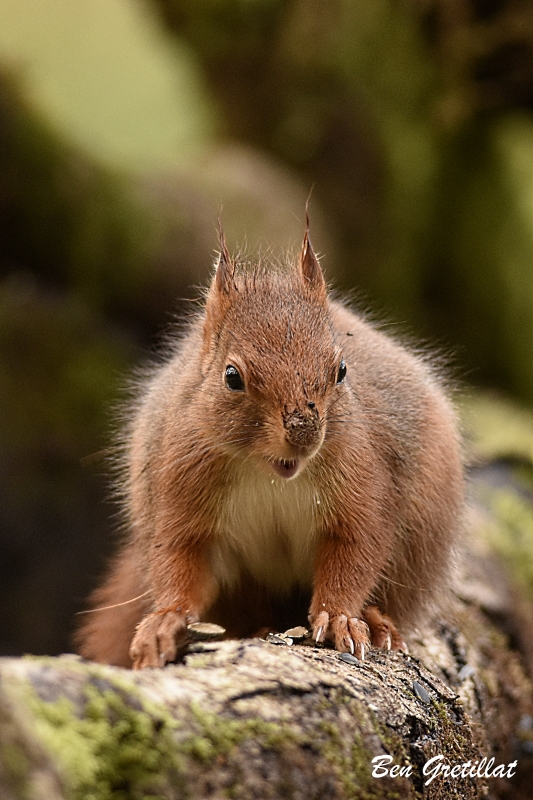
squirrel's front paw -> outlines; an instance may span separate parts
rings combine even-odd
[[[130,647],[129,654],[132,661],[133,669],[142,669],[146,667],[162,667],[167,663],[175,660],[181,639],[185,641],[187,625],[195,619],[175,607],[148,614],[141,622],[137,628]]]
[[[328,640],[334,643],[337,650],[341,652],[349,652],[361,660],[365,659],[365,650],[370,645],[368,625],[362,620],[356,617],[348,617],[342,614],[331,615],[325,610],[320,612],[312,619],[313,637],[317,643]]]

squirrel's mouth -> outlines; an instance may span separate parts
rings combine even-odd
[[[294,477],[299,471],[302,464],[302,459],[278,459],[270,461],[276,473],[280,476],[287,479]]]

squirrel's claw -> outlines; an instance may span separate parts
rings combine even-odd
[[[370,644],[368,627],[364,621],[356,617],[339,617],[339,621],[338,625],[346,630],[349,634],[348,641],[352,654],[359,658],[360,661],[364,661],[366,647]],[[337,649],[340,649],[337,644]]]
[[[325,611],[321,611],[314,619],[312,623],[313,627],[313,631],[312,635],[316,644],[319,644],[323,642],[327,635],[327,631],[329,623],[329,614]]]

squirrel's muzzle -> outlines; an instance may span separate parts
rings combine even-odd
[[[309,450],[320,444],[322,437],[322,425],[313,403],[309,410],[305,413],[298,409],[290,411],[285,411],[282,415],[286,441],[293,446],[305,450]]]

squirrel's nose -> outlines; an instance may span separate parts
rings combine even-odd
[[[283,412],[283,422],[286,440],[293,446],[305,448],[310,448],[316,445],[320,441],[321,435],[321,425],[319,417],[316,411],[315,404],[311,402],[307,404],[308,410],[304,412],[298,409]]]

